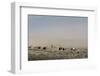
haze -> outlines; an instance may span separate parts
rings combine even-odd
[[[51,16],[35,15],[29,15],[28,18],[28,44],[34,46],[46,46],[53,45],[57,46],[72,47],[79,47],[77,48],[83,47],[87,47],[88,45],[88,18],[86,17],[82,17],[66,16]]]

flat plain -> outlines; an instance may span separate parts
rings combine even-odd
[[[84,58],[88,58],[88,50],[85,48],[73,48],[59,49],[61,50],[57,49],[52,48],[54,49],[50,48],[47,48],[49,49],[29,49],[28,52],[28,59],[29,61],[38,60],[50,60],[63,59],[77,59],[82,58],[80,59]]]

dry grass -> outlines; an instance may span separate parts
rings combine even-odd
[[[88,53],[87,49],[73,50],[68,49],[64,50],[54,50],[50,49],[42,50],[34,50],[30,49],[29,51],[28,49],[28,59],[29,61],[36,60],[49,60],[62,59],[73,59],[84,58],[88,58]]]

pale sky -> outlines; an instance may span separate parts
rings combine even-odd
[[[72,47],[86,47],[88,46],[87,42],[88,44],[88,19],[87,17],[83,17],[67,16],[51,16],[35,15],[29,15],[28,18],[28,37],[29,45],[36,46],[47,46],[52,44],[56,46]]]

